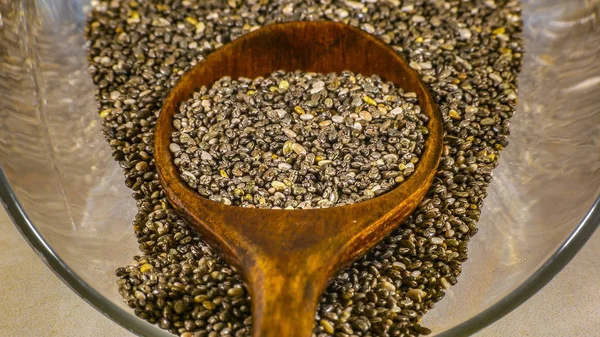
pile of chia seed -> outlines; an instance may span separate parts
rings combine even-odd
[[[351,204],[369,199],[391,190],[413,173],[423,149],[427,129],[424,125],[428,119],[419,107],[415,93],[406,93],[376,76],[368,77],[347,72],[340,74],[290,73],[276,72],[266,78],[232,80],[228,76],[216,82],[210,89],[203,87],[181,106],[173,121],[176,131],[172,133],[170,147],[182,179],[202,196],[230,205],[264,208],[323,208]]]
[[[381,1],[287,0],[121,1],[93,0],[85,37],[89,40],[89,70],[97,89],[100,116],[114,157],[125,171],[125,184],[131,188],[139,210],[133,224],[141,252],[134,262],[117,270],[119,290],[125,301],[139,317],[184,337],[251,336],[250,299],[237,272],[229,266],[202,241],[170,207],[159,184],[153,159],[153,134],[163,99],[186,71],[215,49],[248,32],[270,23],[297,20],[331,20],[351,24],[377,36],[401,53],[420,74],[438,104],[443,116],[445,134],[443,156],[435,179],[427,195],[415,212],[386,239],[336,277],[322,296],[315,318],[314,336],[415,336],[431,332],[420,324],[422,315],[444,297],[446,289],[457,282],[462,263],[467,259],[467,242],[476,232],[481,209],[500,151],[508,144],[509,120],[515,109],[517,94],[516,79],[521,67],[522,47],[520,5],[517,0],[462,1],[458,0],[385,0]]]

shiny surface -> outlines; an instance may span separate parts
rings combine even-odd
[[[424,319],[424,324],[441,335],[464,335],[492,322],[530,296],[564,266],[598,224],[600,209],[588,215],[600,192],[600,84],[600,36],[598,25],[600,1],[525,1],[523,14],[526,48],[523,71],[520,77],[520,104],[512,123],[511,144],[503,153],[479,223],[480,232],[470,242],[470,260],[465,264],[459,282]],[[134,202],[123,182],[122,171],[110,157],[110,150],[100,131],[91,81],[88,75],[82,34],[85,6],[67,1],[26,1],[22,3],[2,1],[0,6],[0,158],[2,172],[0,194],[12,217],[37,251],[67,283],[91,303],[129,329],[145,335],[166,336],[171,335],[133,316],[118,294],[114,269],[128,261],[138,250],[130,223],[134,213]]]

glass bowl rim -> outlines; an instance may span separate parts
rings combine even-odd
[[[55,252],[39,232],[22,207],[10,185],[1,165],[0,168],[0,198],[9,216],[19,231],[35,252],[50,269],[68,286],[78,295],[98,311],[124,328],[140,336],[157,336],[164,337],[173,336],[170,332],[158,330],[155,326],[136,317],[131,313],[116,305],[98,292],[74,272]],[[537,269],[528,279],[503,298],[475,316],[437,335],[441,337],[447,337],[468,336],[490,325],[515,309],[535,294],[557,275],[580,250],[600,225],[600,196],[598,196],[576,228],[542,266]]]

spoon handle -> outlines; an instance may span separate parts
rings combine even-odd
[[[310,261],[313,259],[305,257],[294,261],[263,261],[246,276],[249,281],[252,295],[253,337],[311,337],[313,329],[318,301],[326,285],[326,279],[323,270],[316,272],[314,266],[323,262]]]

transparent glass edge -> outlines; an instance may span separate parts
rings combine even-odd
[[[62,281],[81,298],[102,314],[116,323],[125,329],[139,336],[146,336],[169,337],[173,335],[165,331],[157,334],[153,325],[136,318],[121,308],[106,299],[73,271],[62,260],[53,250],[38,231],[35,226],[29,218],[11,188],[7,178],[1,166],[0,167],[0,201],[4,207],[8,215],[25,240],[38,256],[53,272]]]
[[[166,332],[157,333],[149,323],[135,321],[127,312],[105,299],[85,282],[62,261],[49,246],[25,213],[10,186],[1,166],[0,167],[0,200],[16,227],[34,251],[55,274],[60,279],[85,301],[101,313],[124,328],[140,336],[152,336],[167,337],[172,335]],[[471,335],[492,324],[518,307],[534,295],[546,285],[564,268],[586,243],[600,225],[600,195],[593,203],[590,209],[574,230],[553,255],[521,285],[497,303],[474,317],[438,335],[440,337],[454,337]]]
[[[600,195],[592,204],[590,209],[571,234],[541,267],[536,270],[529,278],[509,294],[487,309],[466,321],[435,336],[440,337],[456,337],[469,336],[489,326],[505,316],[525,302],[548,284],[553,278],[559,274],[562,270],[576,255],[591,237],[600,225]]]

